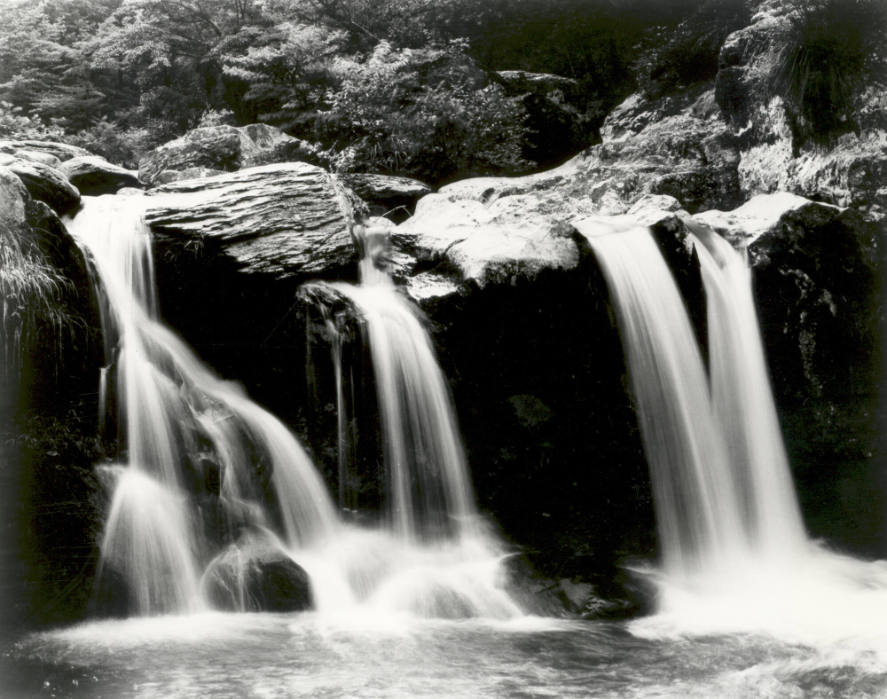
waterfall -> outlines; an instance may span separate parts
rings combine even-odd
[[[359,308],[375,363],[390,494],[390,525],[380,531],[343,524],[317,471],[293,435],[281,422],[250,400],[236,384],[218,379],[158,317],[150,234],[143,221],[145,196],[84,198],[84,206],[66,225],[92,261],[100,294],[107,360],[100,377],[100,423],[118,429],[118,465],[101,468],[113,491],[104,530],[96,591],[100,602],[125,596],[128,611],[145,615],[196,611],[221,602],[245,608],[254,595],[245,588],[254,577],[250,551],[274,551],[295,561],[310,576],[315,606],[323,613],[403,613],[435,617],[515,617],[522,613],[502,588],[501,553],[478,521],[456,421],[443,376],[419,317],[386,276],[365,259],[362,286],[330,285]],[[342,338],[332,344],[336,368],[339,439],[339,498],[342,508],[357,500],[349,491]],[[264,500],[268,484],[276,497],[272,507]]]
[[[723,436],[712,409],[707,377],[687,313],[672,276],[648,230],[641,227],[615,228],[598,220],[580,221],[576,226],[588,238],[610,288],[619,323],[646,457],[650,468],[655,507],[665,569],[673,574],[689,573],[743,553],[745,542],[742,531],[740,505],[736,497],[736,475],[731,466]]]
[[[751,551],[771,558],[791,555],[803,549],[806,539],[770,385],[752,292],[751,271],[745,251],[738,252],[724,239],[713,233],[700,231],[694,242],[699,258],[707,302],[707,317],[712,401],[721,432],[724,436],[737,481]]]
[[[379,610],[408,611],[424,616],[462,617],[467,616],[511,617],[522,613],[502,588],[501,554],[495,539],[486,533],[476,509],[465,456],[448,387],[418,309],[399,291],[381,267],[387,242],[386,232],[369,228],[357,242],[364,253],[360,266],[360,284],[322,283],[308,285],[302,292],[307,301],[321,306],[324,318],[320,328],[330,343],[338,411],[340,500],[352,502],[356,499],[342,480],[348,471],[349,455],[345,416],[343,346],[345,333],[326,304],[345,300],[349,321],[356,318],[371,360],[381,431],[381,447],[385,473],[386,523],[383,537],[389,550],[375,556],[375,567],[384,559],[388,573],[378,581],[362,572],[361,595]],[[353,573],[355,560],[347,553]]]
[[[158,320],[149,232],[142,219],[146,197],[84,197],[84,206],[66,225],[93,262],[103,307],[102,316],[108,364],[101,376],[101,416],[115,415],[124,468],[118,470],[102,542],[98,587],[104,574],[125,583],[135,612],[145,614],[194,610],[204,605],[198,571],[241,531],[275,526],[262,502],[259,464],[270,472],[286,546],[294,551],[330,538],[338,528],[338,519],[323,482],[294,436],[274,417],[247,398],[238,386],[215,377],[182,342]],[[215,522],[207,534],[206,511],[222,511],[222,523]]]

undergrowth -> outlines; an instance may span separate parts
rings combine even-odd
[[[14,381],[21,371],[26,352],[36,348],[38,342],[42,342],[41,351],[55,352],[55,356],[61,356],[63,339],[80,323],[66,309],[66,295],[73,290],[73,285],[49,263],[33,238],[10,227],[0,231],[0,349],[3,359],[0,376],[5,384]]]
[[[887,4],[880,0],[793,0],[789,15],[793,25],[788,42],[780,54],[774,77],[776,92],[782,95],[786,103],[796,147],[808,143],[830,146],[839,135],[858,130],[857,112],[860,93],[868,81],[883,79],[887,46]]]

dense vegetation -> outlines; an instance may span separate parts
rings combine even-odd
[[[141,153],[198,125],[265,121],[324,148],[337,167],[413,174],[436,182],[454,176],[530,168],[520,144],[530,128],[523,105],[497,82],[492,71],[516,69],[556,73],[576,80],[590,119],[589,140],[606,111],[635,87],[632,68],[662,26],[675,26],[695,8],[696,2],[577,0],[383,0],[7,0],[0,10],[0,135],[65,139],[132,167]]]

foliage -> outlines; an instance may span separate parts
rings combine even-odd
[[[270,31],[260,34],[254,30],[247,30],[253,39],[247,43],[243,41],[243,36],[236,37],[221,48],[228,50],[237,43],[243,44],[246,51],[225,55],[223,66],[225,77],[242,82],[245,87],[241,100],[251,109],[250,120],[260,120],[299,134],[300,128],[322,102],[334,81],[330,68],[336,56],[341,55],[346,38],[344,33],[320,26],[286,22],[273,27]]]
[[[321,142],[328,143],[341,155],[343,169],[377,171],[409,175],[432,182],[440,182],[456,175],[476,175],[519,170],[529,166],[521,157],[521,145],[526,130],[523,125],[524,113],[518,102],[507,97],[498,85],[487,84],[486,77],[466,56],[464,43],[456,41],[441,49],[412,50],[394,48],[387,42],[380,42],[365,60],[342,58],[335,63],[333,70],[340,82],[335,92],[329,95],[330,108],[321,112],[317,133]]]
[[[0,350],[2,354],[3,383],[13,382],[21,368],[25,353],[35,346],[37,338],[47,331],[54,341],[50,347],[59,347],[66,331],[74,321],[66,311],[64,297],[70,282],[47,261],[34,239],[22,230],[7,225],[0,232]]]
[[[72,135],[65,135],[64,140],[74,145],[79,146],[108,160],[136,170],[141,156],[162,143],[163,138],[158,138],[158,133],[146,127],[122,127],[118,123],[103,118],[95,124]]]
[[[887,6],[880,0],[819,0],[804,2],[797,0],[791,14],[793,26],[790,38],[780,56],[774,78],[775,90],[784,97],[791,120],[796,147],[808,141],[819,144],[829,144],[839,135],[856,129],[857,100],[867,78],[884,81],[887,39]]]
[[[750,16],[746,0],[703,0],[695,10],[675,27],[663,25],[653,29],[647,39],[651,46],[636,63],[639,85],[651,98],[701,81],[713,79],[717,73],[720,48],[728,35],[737,29],[747,24]]]

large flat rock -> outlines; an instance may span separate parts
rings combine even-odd
[[[213,246],[223,254],[234,259],[242,271],[284,278],[305,275],[322,275],[326,270],[340,269],[353,261],[355,253],[351,235],[354,200],[335,177],[318,167],[303,163],[281,163],[262,166],[216,176],[176,182],[151,190],[151,202],[144,218],[156,234],[185,242],[190,240]]]

